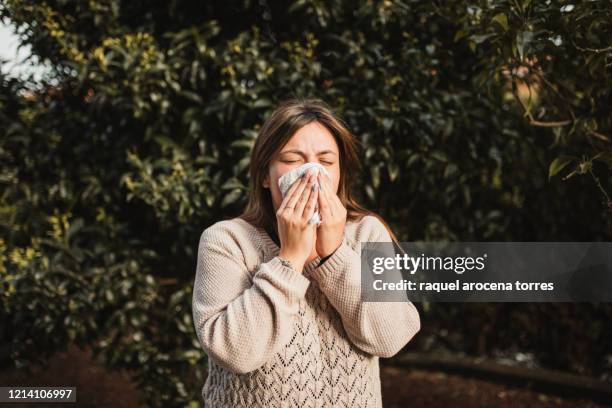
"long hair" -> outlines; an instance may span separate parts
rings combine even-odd
[[[277,232],[277,221],[270,191],[263,187],[263,182],[269,170],[269,166],[273,158],[300,128],[314,121],[326,127],[335,139],[339,148],[340,162],[340,177],[338,189],[338,197],[347,210],[347,221],[358,221],[366,215],[372,215],[379,219],[386,228],[394,243],[399,246],[397,238],[383,218],[359,204],[354,197],[352,182],[356,179],[355,175],[361,170],[361,164],[358,157],[358,141],[347,128],[342,119],[335,115],[327,104],[320,99],[310,98],[303,99],[291,98],[281,103],[266,120],[260,130],[252,151],[250,163],[250,186],[248,202],[243,212],[239,217],[249,222],[255,226],[263,228],[268,231]]]

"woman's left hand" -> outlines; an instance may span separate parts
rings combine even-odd
[[[333,192],[331,183],[329,177],[319,172],[318,176],[321,186],[318,197],[318,209],[323,223],[317,229],[316,246],[316,250],[321,259],[330,255],[342,244],[347,215],[347,211],[341,202],[338,196]]]

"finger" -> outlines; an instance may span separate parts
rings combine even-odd
[[[304,208],[302,216],[304,220],[310,220],[315,212],[315,207],[318,200],[319,193],[319,189],[316,183],[313,183],[314,189],[311,189],[311,192],[307,202]]]
[[[285,209],[293,212],[300,201],[303,195],[307,188],[309,182],[309,178],[308,174],[304,174],[301,178],[298,186],[293,193],[288,202]]]
[[[283,199],[281,203],[280,208],[283,208],[288,204],[296,189],[299,188],[300,184],[303,180],[303,178],[300,178],[300,180],[295,181],[289,188],[285,193]]]
[[[312,192],[315,181],[315,177],[311,174],[307,176],[308,181],[294,209],[294,213],[302,216],[306,205]]]
[[[281,205],[282,210],[292,210],[295,206],[308,180],[307,174],[303,174],[305,175],[298,181],[294,182],[291,188],[289,189],[285,199]]]
[[[330,219],[333,215],[329,203],[327,192],[328,188],[325,183],[322,182],[318,197],[319,211],[323,220]],[[323,176],[319,175],[320,180]]]
[[[322,181],[325,194],[332,214],[336,214],[338,212],[339,208],[342,204],[337,194],[334,192],[330,178],[326,176],[322,176]]]

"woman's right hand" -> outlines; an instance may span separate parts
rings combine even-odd
[[[311,253],[316,240],[316,224],[307,224],[314,213],[319,191],[316,177],[313,170],[308,170],[303,177],[292,185],[287,192],[276,213],[279,237],[281,245],[279,256],[289,261],[297,271],[302,271],[304,265]]]

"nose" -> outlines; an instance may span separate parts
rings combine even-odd
[[[306,161],[308,162],[312,162],[319,163],[319,161],[317,157],[314,153],[307,153],[306,156]]]

